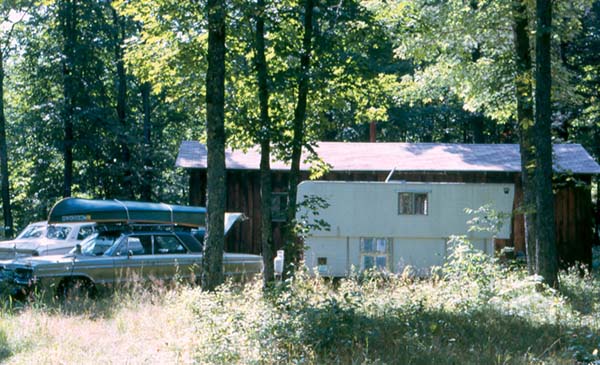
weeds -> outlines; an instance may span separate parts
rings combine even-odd
[[[5,305],[0,313],[0,360],[9,363],[88,363],[92,360],[99,363],[300,364],[580,364],[599,363],[600,333],[600,276],[594,272],[579,276],[579,269],[561,273],[561,291],[552,290],[518,268],[509,268],[474,250],[463,237],[455,237],[450,261],[427,279],[420,279],[406,273],[396,276],[369,272],[336,282],[327,281],[298,269],[296,276],[265,291],[259,282],[241,286],[230,282],[213,293],[206,293],[182,283],[150,288],[137,286],[116,290],[93,301],[86,299],[76,304],[45,301]]]

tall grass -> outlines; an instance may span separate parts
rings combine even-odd
[[[372,272],[335,282],[311,276],[304,272],[266,292],[258,282],[242,286],[230,283],[211,294],[185,285],[148,290],[141,288],[115,292],[94,301],[85,300],[68,304],[50,301],[34,301],[30,303],[7,305],[0,312],[0,361],[12,364],[46,363],[51,364],[149,364],[466,364],[549,364],[600,363],[600,277],[598,273],[587,273],[581,278],[579,269],[562,273],[560,292],[546,287],[534,277],[529,277],[518,266],[502,265],[472,249],[463,239],[457,237],[451,260],[427,279],[414,278],[408,267],[403,275],[387,276]]]

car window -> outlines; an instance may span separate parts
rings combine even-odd
[[[180,240],[182,240],[184,244],[190,252],[198,253],[202,252],[202,243],[197,240],[191,233],[183,232],[178,232],[177,235],[178,236]]]
[[[205,229],[203,228],[201,229],[195,229],[191,230],[191,232],[195,239],[199,241],[202,244],[204,241],[205,233]]]
[[[46,229],[46,227],[45,226],[35,225],[30,225],[25,228],[17,237],[17,239],[36,238],[42,237]]]
[[[135,256],[140,255],[148,255],[152,254],[152,245],[150,236],[130,236],[122,243],[117,255],[131,255]]]
[[[128,240],[128,248],[129,252],[133,255],[142,255],[146,253],[139,238],[135,237],[129,237]]]
[[[154,237],[154,242],[155,254],[167,254],[186,253],[187,251],[181,243],[175,236],[167,235],[158,235]]]
[[[48,226],[47,230],[46,237],[50,239],[62,240],[66,240],[72,228],[71,227],[57,226]]]
[[[89,237],[81,244],[82,250],[82,255],[93,256],[98,256],[104,254],[115,242],[119,236],[117,235],[100,235],[96,234]]]
[[[86,238],[92,234],[95,230],[93,226],[81,226],[79,230],[77,236],[77,240],[82,240]]]

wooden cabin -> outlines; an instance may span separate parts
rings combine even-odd
[[[466,183],[515,184],[513,207],[516,212],[522,201],[519,146],[512,144],[392,143],[388,142],[368,143],[333,142],[319,142],[313,150],[330,169],[318,180],[349,181],[384,181],[389,178],[398,181],[431,183],[435,182]],[[591,263],[591,258],[593,215],[590,189],[592,177],[600,173],[600,167],[580,144],[558,144],[554,146],[556,232],[559,255],[564,265],[578,262]],[[242,211],[249,219],[238,226],[236,231],[229,236],[226,249],[230,251],[260,253],[260,181],[259,174],[260,154],[257,147],[248,151],[226,150],[227,211]],[[190,183],[189,202],[193,205],[205,205],[207,155],[206,146],[196,141],[183,141],[175,165],[188,170]],[[282,161],[272,160],[271,165],[273,172],[273,197],[272,201],[274,240],[277,247],[282,247],[281,230],[284,223],[289,166]],[[512,220],[512,229],[508,240],[496,240],[497,247],[513,246],[516,252],[525,252],[523,219],[522,215],[514,214]],[[301,164],[302,180],[309,180],[311,165],[305,161]]]

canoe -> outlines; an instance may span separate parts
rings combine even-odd
[[[114,200],[99,200],[76,198],[66,198],[54,204],[49,214],[48,223],[83,222],[138,224],[164,224],[198,228],[205,225],[206,213],[206,208],[202,207],[176,205],[159,203]]]

